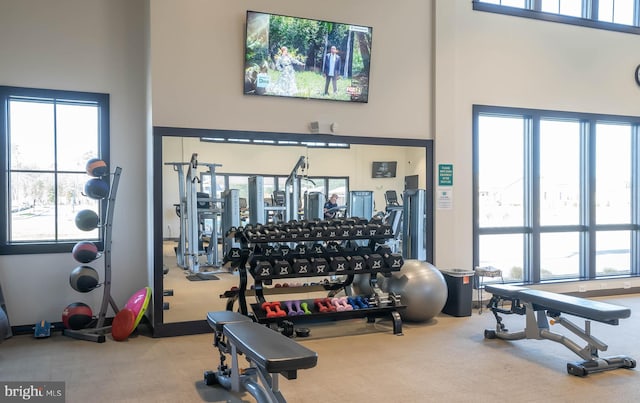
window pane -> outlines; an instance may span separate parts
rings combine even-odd
[[[582,13],[582,0],[542,0],[541,5],[541,11],[546,12],[564,15],[577,17],[581,17]]]
[[[579,233],[542,233],[540,239],[540,254],[541,280],[547,280],[557,278],[578,278],[580,274],[580,250]]]
[[[633,25],[634,5],[634,0],[599,0],[598,11],[598,20],[602,21],[618,23],[619,24]]]
[[[229,184],[229,189],[239,189],[239,197],[248,200],[248,176],[228,176]]]
[[[56,116],[57,138],[58,170],[67,171],[84,171],[86,162],[90,158],[98,156],[98,107],[94,105],[81,105],[57,104]]]
[[[54,121],[53,104],[46,103],[10,100],[9,105],[10,112],[9,119],[9,140],[11,147],[11,169],[40,170],[54,170]]]
[[[506,235],[481,235],[479,238],[479,267],[492,266],[502,270],[503,277],[505,281],[523,281],[523,269],[524,253],[523,251],[524,239],[522,234],[510,234]]]
[[[88,178],[86,174],[59,174],[58,179],[58,240],[98,239],[99,235],[98,229],[91,231],[83,231],[77,228],[75,224],[75,216],[79,211],[87,209],[99,212],[99,201],[90,198],[83,195],[84,186]]]
[[[55,211],[54,204],[55,200],[54,189],[54,174],[10,173],[11,192],[11,223],[9,237],[10,241],[50,240],[55,239]]]
[[[524,8],[525,4],[525,0],[480,0],[480,2],[485,3],[500,5],[513,7]]]
[[[605,275],[609,275],[630,274],[630,248],[631,236],[629,231],[601,231],[596,234],[596,275],[600,276]]]
[[[501,0],[500,4],[504,6],[516,7],[520,8],[524,8],[525,6],[525,0]]]
[[[596,124],[596,224],[613,224],[630,223],[631,203],[631,127],[628,125]]]
[[[339,196],[338,204],[341,205],[346,204],[348,188],[348,184],[347,179],[328,179],[328,189],[326,193],[327,198],[334,193]]]
[[[580,213],[580,126],[578,122],[541,120],[540,125],[540,219],[541,225],[579,225]]]
[[[524,123],[523,118],[510,117],[480,116],[478,132],[479,138],[479,149],[478,153],[479,163],[479,221],[480,227],[523,226],[523,155]]]

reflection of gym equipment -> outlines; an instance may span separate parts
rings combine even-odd
[[[176,250],[177,264],[181,267],[197,274],[200,270],[199,255],[206,255],[206,266],[217,267],[221,264],[218,257],[218,243],[219,239],[218,218],[222,213],[224,208],[217,207],[224,202],[205,192],[201,192],[199,188],[200,179],[198,175],[198,170],[201,165],[209,169],[204,173],[210,176],[211,192],[215,194],[217,188],[216,183],[216,168],[222,164],[208,163],[198,163],[197,154],[193,153],[189,163],[177,162],[169,162],[164,164],[172,166],[178,175],[179,187],[178,185],[180,203],[176,205],[176,212],[180,219],[180,238]],[[206,222],[212,222],[209,226],[205,225]],[[188,167],[185,175],[184,166]],[[203,245],[207,240],[207,247]]]
[[[426,202],[425,195],[426,191],[422,189],[404,190],[403,198],[404,206],[403,205],[402,245],[402,254],[405,259],[414,259],[426,261],[426,237],[425,232],[426,213],[425,215]]]
[[[280,204],[277,204],[272,201],[272,206],[265,206],[264,185],[264,178],[261,176],[252,176],[248,178],[249,219],[249,223],[254,225],[260,223],[262,224],[270,222],[276,223],[284,218],[286,210],[285,202],[286,198],[284,192],[282,192],[282,199]],[[275,196],[272,196],[272,200],[274,200]]]
[[[299,216],[300,190],[300,178],[306,178],[304,171],[307,167],[304,156],[300,156],[298,161],[285,181],[285,206],[286,208],[285,221],[298,220]],[[303,174],[298,174],[299,169]]]
[[[324,219],[324,209],[325,197],[322,192],[310,192],[305,195],[304,216],[306,220],[320,219],[320,220]]]
[[[349,217],[355,217],[367,219],[367,220],[372,218],[374,214],[374,197],[372,191],[350,191],[348,195],[347,208],[347,213]]]
[[[400,239],[402,234],[402,225],[403,205],[400,204],[398,200],[397,194],[395,190],[389,190],[385,192],[385,197],[386,205],[385,210],[387,217],[387,222],[392,226],[396,239]]]
[[[315,367],[317,363],[317,353],[299,344],[293,340],[265,326],[256,323],[246,316],[236,312],[224,311],[207,313],[207,321],[214,331],[214,346],[219,350],[220,362],[217,371],[204,371],[204,380],[206,385],[219,384],[223,387],[237,393],[246,391],[255,398],[258,403],[273,403],[286,401],[279,389],[279,374],[292,381],[297,378],[297,370]],[[250,364],[249,368],[240,370],[238,355],[243,354]],[[224,362],[229,354],[231,359],[231,367]]]
[[[232,228],[237,228],[241,226],[240,211],[240,204],[239,189],[227,189],[222,194],[224,209],[221,219],[221,228],[224,233]],[[223,240],[223,254],[225,257],[231,249],[239,246],[239,243],[232,237],[225,237]]]
[[[637,361],[627,356],[617,356],[602,358],[598,356],[598,351],[606,351],[608,346],[591,335],[591,320],[612,325],[618,325],[619,319],[628,318],[631,313],[629,308],[602,302],[544,291],[509,285],[485,285],[485,290],[493,295],[488,305],[496,319],[496,330],[485,330],[484,337],[490,339],[498,338],[508,340],[533,339],[545,339],[561,343],[585,361],[567,364],[567,373],[582,377],[594,372],[598,372],[621,368],[635,368]],[[526,315],[525,329],[517,332],[508,332],[498,313]],[[564,335],[549,330],[549,324],[559,324],[587,342],[586,346],[582,347]],[[561,315],[563,313],[585,319],[585,328],[582,329]],[[508,308],[503,308],[505,300],[510,303]],[[546,316],[552,318],[548,322]]]

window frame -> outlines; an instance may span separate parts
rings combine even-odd
[[[523,284],[549,283],[570,280],[589,280],[616,277],[632,277],[640,275],[640,173],[640,117],[530,109],[482,105],[473,105],[472,112],[473,130],[473,267],[479,267],[480,251],[480,239],[481,235],[522,234],[524,238],[523,269]],[[523,136],[533,136],[529,148],[525,143],[524,152],[525,163],[523,167],[525,195],[523,201],[525,205],[525,220],[523,226],[507,227],[480,227],[479,218],[480,211],[479,184],[480,173],[479,168],[479,119],[481,115],[521,117],[527,129],[523,129]],[[578,121],[586,143],[581,146],[583,155],[588,154],[586,161],[582,160],[580,164],[581,190],[581,202],[584,207],[583,217],[577,225],[540,225],[539,192],[539,173],[539,147],[536,146],[540,132],[539,121],[547,119],[567,119]],[[631,215],[629,224],[598,224],[595,215],[596,126],[600,123],[630,124],[631,128],[631,146],[634,153],[631,159]],[[581,240],[581,261],[578,278],[557,278],[541,280],[540,257],[540,235],[553,232],[578,232]],[[599,232],[628,230],[631,234],[630,251],[630,274],[596,275],[596,234]]]
[[[98,156],[110,166],[110,99],[109,94],[63,90],[8,86],[0,86],[0,144],[3,144],[0,148],[0,211],[4,213],[3,220],[4,224],[0,226],[0,255],[40,254],[45,253],[69,253],[78,240],[23,241],[17,242],[9,242],[10,211],[8,207],[10,191],[8,178],[10,170],[9,125],[9,103],[12,98],[32,99],[43,102],[53,102],[57,100],[62,100],[76,102],[94,102],[98,107]],[[102,199],[100,203],[99,216],[103,222],[108,199]],[[99,249],[103,250],[103,233],[99,230],[99,239],[95,242]],[[52,169],[55,175],[67,173],[67,170]]]
[[[530,0],[525,3],[525,8],[521,8],[483,2],[479,0],[472,0],[472,9],[475,11],[480,11],[553,22],[585,27],[640,35],[640,0],[634,0],[634,25],[629,25],[597,20],[597,13],[599,0],[582,0],[583,4],[583,16],[586,12],[587,17],[577,17],[541,11],[541,3],[537,0]]]

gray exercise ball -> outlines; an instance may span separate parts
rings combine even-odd
[[[391,277],[383,279],[379,287],[385,292],[392,292],[400,295],[401,303],[407,307],[399,310],[401,318],[406,321],[419,322],[428,321],[441,312],[447,300],[448,290],[446,282],[443,275],[436,267],[429,263],[411,259],[405,261],[400,271],[393,272]]]

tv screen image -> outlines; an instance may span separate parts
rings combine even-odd
[[[244,83],[244,93],[248,95],[293,97],[364,103],[368,102],[372,28],[364,26],[288,16],[247,10],[245,46]]]
[[[396,178],[396,173],[397,161],[390,161],[388,162],[372,162],[372,178]]]

